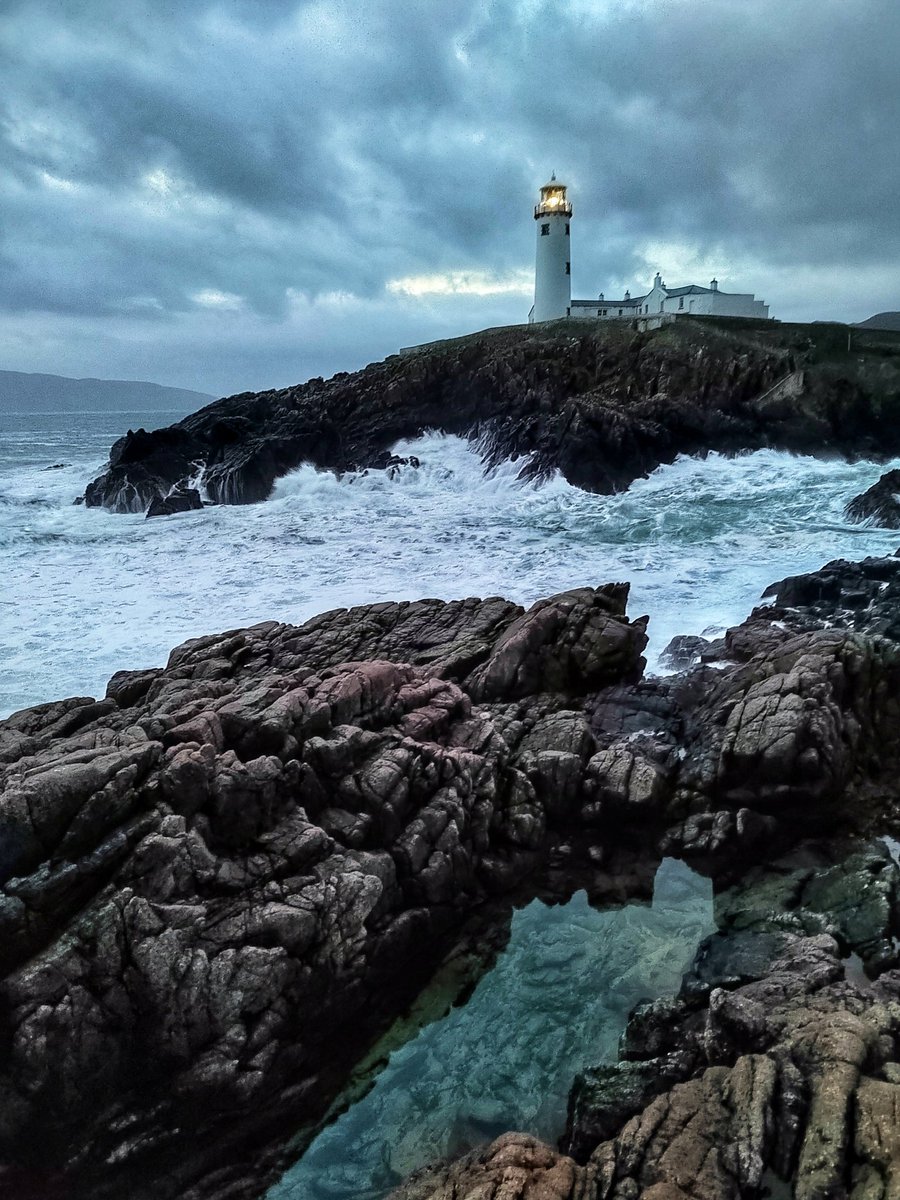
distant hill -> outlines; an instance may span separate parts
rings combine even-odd
[[[894,331],[900,331],[900,312],[894,311],[887,311],[875,315],[862,322],[857,322],[857,327]]]
[[[169,387],[142,381],[105,380],[92,378],[78,379],[48,374],[28,373],[0,370],[0,410],[33,411],[145,411],[182,409],[187,413],[203,407],[216,397],[193,390]]]

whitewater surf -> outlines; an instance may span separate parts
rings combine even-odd
[[[461,438],[434,433],[395,445],[395,453],[419,458],[421,466],[337,476],[305,466],[278,481],[267,503],[217,507],[152,521],[72,504],[98,466],[117,414],[105,414],[76,437],[44,418],[40,432],[23,424],[8,442],[0,468],[0,554],[5,576],[16,580],[15,606],[8,595],[0,610],[0,647],[5,659],[0,715],[67,694],[101,695],[115,670],[162,665],[173,646],[193,636],[270,619],[296,623],[328,609],[384,600],[502,595],[526,605],[562,589],[611,581],[631,582],[630,615],[650,614],[648,665],[658,671],[658,655],[675,634],[716,633],[742,618],[772,580],[816,568],[832,558],[893,553],[897,533],[849,523],[842,514],[846,501],[878,479],[886,464],[818,459],[765,450],[734,457],[679,458],[617,496],[586,494],[557,476],[540,484],[520,479],[521,460],[487,471],[477,447]]]

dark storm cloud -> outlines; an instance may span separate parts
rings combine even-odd
[[[530,133],[532,144],[563,158],[580,186],[580,212],[598,229],[612,217],[631,236],[698,239],[711,245],[720,242],[799,265],[832,261],[836,251],[870,261],[897,254],[900,229],[893,200],[900,182],[900,123],[893,119],[900,97],[897,50],[900,45],[900,7],[888,0],[849,5],[831,0],[785,4],[759,0],[736,4],[704,0],[622,6],[618,19],[599,19],[560,1],[542,6],[540,20],[522,23],[522,71],[509,70],[503,118]],[[484,24],[478,35],[479,58],[502,54],[505,37],[494,22]],[[518,5],[507,3],[505,25],[515,26]]]
[[[397,210],[409,221],[426,202],[427,185],[411,203],[399,171],[392,178],[372,173],[378,160],[367,153],[393,130],[425,122],[452,103],[447,45],[434,37],[430,21],[407,14],[401,23],[387,6],[360,22],[352,5],[265,5],[243,24],[249,6],[125,7],[96,2],[88,7],[24,5],[5,23],[9,93],[3,116],[3,164],[17,185],[7,197],[6,245],[10,253],[58,233],[65,241],[60,258],[68,275],[73,238],[82,247],[96,307],[120,303],[111,266],[119,259],[123,284],[153,293],[168,307],[174,290],[228,282],[260,309],[275,307],[289,285],[312,293],[337,287],[371,293],[383,286],[385,263],[396,262]],[[23,252],[20,270],[6,289],[6,303],[29,304],[37,290],[51,307],[70,308],[81,289]],[[148,178],[171,179],[169,222],[151,219],[140,203]],[[256,278],[242,268],[248,254],[257,258]],[[127,194],[135,201],[132,214],[122,206]]]
[[[0,205],[0,302],[21,331],[31,319],[39,347],[54,313],[129,340],[136,321],[158,323],[161,348],[175,325],[186,343],[197,312],[240,310],[272,322],[297,320],[297,297],[319,298],[324,316],[335,292],[369,302],[355,316],[362,348],[366,321],[399,344],[409,340],[402,313],[386,305],[385,286],[400,277],[480,270],[504,276],[530,267],[533,247],[529,207],[538,184],[555,167],[573,187],[576,291],[592,292],[614,278],[643,282],[651,246],[687,246],[698,259],[740,262],[773,304],[805,314],[828,280],[830,308],[813,315],[866,316],[834,309],[868,302],[849,288],[855,273],[870,282],[896,270],[900,254],[896,199],[900,185],[899,72],[900,6],[893,0],[618,0],[321,1],[245,0],[47,2],[6,0],[0,20]],[[495,318],[497,302],[469,298],[455,310],[473,326]],[[511,294],[504,302],[508,320],[522,319],[528,300]],[[419,309],[414,327],[437,330],[442,319]],[[332,339],[335,354],[349,352],[344,330]],[[64,362],[33,363],[32,369],[66,369]]]

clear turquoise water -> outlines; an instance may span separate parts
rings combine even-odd
[[[268,1200],[379,1200],[409,1172],[435,1160],[460,1153],[509,1129],[526,1131],[553,1143],[564,1131],[568,1091],[578,1070],[613,1059],[629,1012],[639,1001],[675,992],[700,940],[714,929],[711,883],[678,862],[665,859],[657,874],[652,905],[636,904],[597,912],[580,892],[568,904],[550,907],[536,900],[514,914],[509,944],[466,1002],[425,1028],[392,1055],[367,1095],[327,1126],[296,1164],[268,1194]]]

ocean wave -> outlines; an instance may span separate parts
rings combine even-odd
[[[487,471],[480,449],[460,438],[433,433],[394,446],[395,454],[416,456],[422,465],[342,476],[303,467],[279,480],[268,503],[214,508],[151,521],[72,505],[96,462],[70,453],[71,466],[52,471],[8,466],[0,475],[0,558],[7,579],[13,579],[17,610],[0,609],[0,645],[6,660],[0,712],[71,693],[98,694],[115,669],[162,664],[172,646],[190,636],[273,618],[297,623],[323,610],[378,600],[501,594],[525,604],[568,587],[625,579],[632,583],[631,614],[651,613],[650,664],[673,635],[721,628],[744,617],[769,582],[836,558],[894,551],[898,534],[846,523],[842,514],[845,501],[877,480],[885,465],[814,459],[767,450],[734,457],[680,458],[613,497],[584,493],[558,476],[539,482],[522,478],[524,460],[502,462]]]

